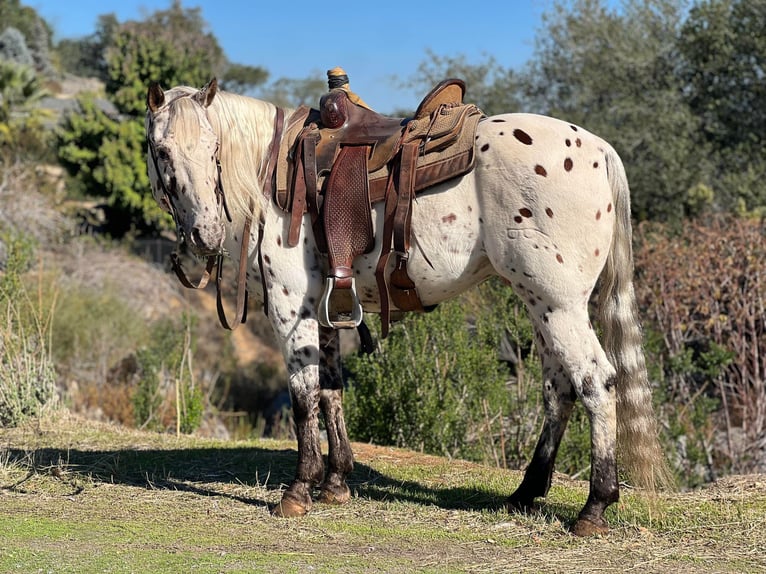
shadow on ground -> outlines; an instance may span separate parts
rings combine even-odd
[[[33,451],[9,448],[3,455],[7,463],[27,470],[27,476],[13,484],[0,484],[1,490],[24,491],[24,483],[33,476],[43,474],[64,475],[73,486],[90,481],[161,490],[185,491],[205,496],[225,497],[247,504],[262,506],[270,503],[265,499],[234,494],[227,485],[264,488],[268,491],[282,490],[292,481],[297,464],[297,451],[290,449],[273,450],[254,447],[216,448],[109,450],[94,451],[73,449],[39,448]],[[504,494],[485,488],[445,487],[435,488],[410,480],[398,480],[381,473],[369,465],[357,462],[347,482],[355,496],[385,502],[406,502],[436,506],[446,509],[478,511],[497,511],[504,508]],[[542,510],[549,518],[566,522],[574,509],[547,505]]]

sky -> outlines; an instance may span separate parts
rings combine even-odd
[[[269,80],[283,78],[303,79],[314,76],[325,79],[327,69],[342,66],[349,75],[351,87],[372,107],[382,112],[415,108],[424,94],[400,88],[394,79],[407,80],[415,75],[418,65],[428,59],[428,50],[442,57],[464,57],[469,64],[483,63],[490,55],[504,68],[519,68],[530,58],[543,12],[551,6],[551,0],[495,0],[491,2],[470,0],[432,2],[425,0],[366,2],[357,0],[347,3],[297,0],[264,2],[259,0],[182,0],[183,8],[201,7],[201,14],[230,61],[245,65],[260,66],[269,71]],[[33,7],[54,29],[54,42],[64,38],[77,38],[93,34],[99,15],[114,13],[120,22],[145,19],[158,9],[168,9],[172,0],[22,0],[23,4]]]

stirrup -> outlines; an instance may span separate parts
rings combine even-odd
[[[326,279],[324,292],[320,300],[318,308],[318,319],[320,324],[325,327],[336,329],[347,329],[359,327],[363,319],[363,310],[356,291],[354,277],[351,278],[351,285],[349,289],[352,301],[351,320],[337,320],[333,321],[330,317],[330,298],[335,288],[336,278],[329,275]]]

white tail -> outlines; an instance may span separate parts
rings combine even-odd
[[[608,357],[617,372],[616,379],[618,438],[618,458],[630,478],[636,485],[651,491],[673,485],[672,475],[658,437],[658,425],[654,414],[651,391],[643,350],[643,341],[633,284],[632,230],[628,182],[621,159],[610,147],[607,151],[607,168],[614,201],[616,224],[610,252],[602,275],[598,299],[599,319],[604,335],[603,344]]]

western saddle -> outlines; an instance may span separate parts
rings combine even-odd
[[[376,270],[376,281],[380,293],[382,337],[387,336],[391,314],[391,302],[401,311],[424,311],[416,287],[407,272],[412,203],[416,193],[470,171],[474,164],[474,146],[476,127],[483,114],[474,104],[463,104],[465,85],[462,80],[448,79],[435,86],[423,100],[412,118],[393,118],[376,113],[349,89],[348,77],[340,67],[328,71],[329,92],[321,97],[318,110],[301,106],[286,121],[275,172],[275,198],[279,207],[291,214],[287,245],[297,246],[303,215],[309,212],[320,251],[328,255],[328,267],[324,290],[319,306],[319,321],[324,326],[337,329],[359,327],[364,315],[356,289],[352,267],[355,257],[372,251],[375,241],[371,212],[372,203],[384,202],[384,223],[381,232],[382,249]],[[388,261],[393,250],[396,256],[393,270],[387,275]]]

